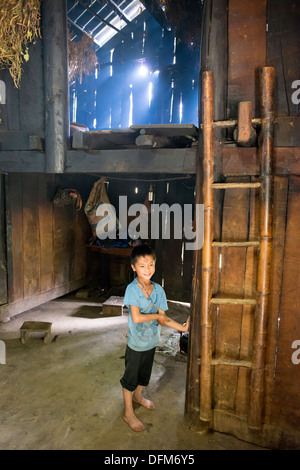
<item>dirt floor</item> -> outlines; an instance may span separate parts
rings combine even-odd
[[[103,317],[101,302],[88,299],[80,299],[70,295],[47,303],[17,316],[8,322],[0,324],[0,338],[6,345],[5,364],[0,364],[1,377],[0,416],[0,450],[197,450],[256,450],[261,448],[224,434],[216,433],[201,434],[187,429],[184,423],[184,413],[186,362],[175,360],[179,342],[179,333],[164,326],[160,346],[156,352],[152,378],[145,394],[154,401],[156,408],[153,412],[137,406],[136,414],[147,426],[147,430],[140,433],[133,432],[122,419],[123,406],[121,388],[119,381],[123,373],[127,331],[128,312],[124,309],[123,316]],[[25,344],[21,344],[19,330],[24,321],[52,321],[52,336],[47,345],[38,333],[33,334]],[[183,323],[186,319],[189,308],[184,305],[169,302],[169,316]]]

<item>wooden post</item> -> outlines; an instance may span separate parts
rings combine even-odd
[[[192,298],[191,307],[191,324],[189,336],[189,347],[187,369],[186,382],[185,418],[189,428],[199,431],[202,424],[199,417],[200,405],[200,388],[199,384],[200,378],[200,370],[199,359],[201,351],[201,326],[200,322],[201,302],[201,274],[202,250],[195,250],[193,256]],[[196,167],[195,204],[202,204],[202,186],[203,182],[202,159],[202,147],[200,142],[203,138],[200,134],[198,143]],[[198,230],[197,225],[194,230]]]
[[[202,91],[203,113],[203,192],[204,214],[204,241],[202,251],[202,278],[201,285],[202,289],[201,314],[201,359],[200,382],[200,419],[203,421],[209,421],[212,416],[212,367],[211,363],[212,353],[212,326],[210,312],[210,301],[212,294],[212,271],[213,273],[212,258],[213,216],[213,189],[214,159],[213,116],[213,72],[209,71],[203,73],[203,87]]]
[[[273,176],[272,162],[273,154],[274,128],[274,91],[275,75],[274,68],[270,67],[263,67],[260,73],[261,95],[261,113],[262,119],[260,155],[261,175],[261,196],[260,219],[260,248],[258,264],[257,283],[257,305],[255,313],[254,347],[253,350],[253,365],[251,378],[250,397],[250,405],[248,421],[249,428],[261,428],[263,402],[265,357],[266,345],[267,319],[268,315],[270,288],[270,274],[272,242]]]
[[[237,128],[232,135],[237,142],[239,146],[250,146],[254,145],[256,138],[256,133],[252,125],[252,103],[248,101],[244,102],[240,102],[238,106],[238,115]]]
[[[46,163],[46,172],[53,173],[64,173],[64,168],[66,155],[67,143],[69,136],[69,104],[68,61],[67,27],[66,0],[43,0],[42,5],[42,30],[44,54],[45,98],[45,141]]]
[[[200,55],[199,96],[202,97],[203,71],[212,71],[214,75],[214,106],[214,117],[217,121],[226,119],[227,115],[226,111],[227,81],[227,70],[228,66],[227,55],[227,38],[228,0],[205,0],[203,8],[202,35]],[[191,312],[192,321],[189,342],[190,346],[188,360],[186,397],[186,417],[192,417],[189,422],[199,431],[203,432],[208,431],[210,422],[200,420],[200,361],[202,340],[201,336],[203,330],[201,326],[202,319],[201,315],[202,269],[202,250],[195,250],[194,255],[193,282],[192,289],[193,290]],[[203,204],[203,194],[202,190],[204,178],[203,173],[203,101],[199,99],[199,124],[200,128],[196,166],[196,192],[195,203]],[[221,177],[222,171],[222,148],[221,144],[225,132],[223,128],[214,129],[214,141],[215,163],[214,174],[217,182]],[[215,191],[214,198],[215,204],[219,204],[223,196],[221,191]],[[215,234],[219,231],[218,221],[214,220]],[[202,379],[201,385],[205,384]]]

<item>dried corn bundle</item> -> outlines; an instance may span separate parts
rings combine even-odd
[[[30,42],[34,42],[35,38],[40,37],[40,16],[41,0],[2,0],[0,8],[0,68],[8,68],[16,87],[19,87],[22,71],[22,63],[29,60],[29,55],[28,46]]]
[[[76,42],[71,40],[69,35],[69,82],[74,78],[79,78],[81,84],[82,82],[82,75],[89,75],[94,72],[99,65],[96,54],[93,48],[93,38],[88,36],[84,34],[81,39],[82,40]]]

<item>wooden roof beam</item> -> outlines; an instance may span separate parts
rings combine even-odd
[[[164,149],[140,149],[136,149],[110,150],[93,150],[89,151],[81,150],[66,150],[66,161],[64,173],[125,173],[130,174],[134,173],[177,174],[195,174],[196,148]],[[45,172],[46,158],[45,153],[38,150],[26,151],[0,151],[0,172],[36,172],[41,173]]]
[[[164,13],[157,0],[140,0],[141,2],[145,7],[148,11],[156,20],[163,28],[167,28],[171,29],[171,25],[168,21]]]
[[[114,10],[120,17],[120,18],[124,20],[128,25],[132,23],[130,21],[124,13],[119,7],[113,0],[107,0],[107,2],[111,5]]]
[[[68,17],[67,16],[67,21],[69,22],[82,33],[88,36],[89,37],[95,38],[91,35],[91,34],[86,31],[78,25]]]
[[[117,28],[109,22],[99,15],[94,10],[81,0],[79,0],[79,3],[96,18],[105,24],[113,29],[117,32],[122,34],[122,31]]]

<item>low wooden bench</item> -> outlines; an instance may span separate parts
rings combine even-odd
[[[28,321],[27,321],[23,323],[23,324],[20,328],[20,338],[22,345],[23,343],[24,345],[28,338],[30,333],[43,333],[44,335],[44,343],[47,343],[50,338],[51,334],[51,329],[52,323],[50,322]]]

